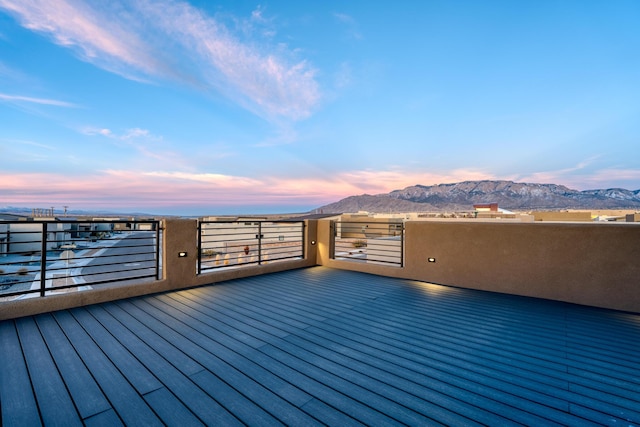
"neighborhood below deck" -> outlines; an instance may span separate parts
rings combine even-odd
[[[640,425],[640,315],[636,314],[510,295],[457,288],[324,267],[313,267],[232,280],[217,284],[0,321],[0,388],[3,426],[78,425],[347,425]]]

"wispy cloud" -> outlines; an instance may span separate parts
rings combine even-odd
[[[341,89],[347,87],[352,84],[353,78],[353,71],[351,65],[347,62],[343,62],[338,69],[334,74],[334,84],[336,88]]]
[[[294,60],[292,51],[284,52],[281,45],[259,47],[256,39],[251,43],[242,42],[221,22],[185,2],[177,0],[92,2],[80,0],[0,0],[0,7],[15,15],[25,28],[47,34],[58,44],[73,49],[80,58],[102,68],[134,80],[168,79],[197,87],[206,92],[211,90],[221,93],[258,114],[268,117],[286,117],[292,119],[301,119],[310,115],[321,97],[314,70],[305,60]],[[259,8],[253,15],[254,20],[263,19]]]
[[[534,174],[533,176],[524,178],[528,182],[559,183],[573,189],[581,190],[615,188],[622,188],[630,190],[635,190],[640,189],[640,170],[635,169],[613,168],[605,168],[597,170],[581,173],[568,174],[562,171],[553,171]]]
[[[80,130],[80,133],[90,136],[99,135],[110,137],[112,136],[112,132],[110,129],[104,128],[99,128],[87,127]]]
[[[2,77],[11,80],[24,80],[25,77],[24,74],[8,66],[1,61],[0,62],[0,77]],[[2,35],[0,33],[0,39],[2,39]]]
[[[298,134],[294,128],[286,124],[282,125],[282,124],[276,129],[276,134],[266,138],[262,141],[255,144],[254,147],[270,147],[290,144],[298,140]]]
[[[359,40],[363,39],[363,36],[358,29],[357,23],[353,17],[347,14],[337,12],[333,14],[333,15],[336,20],[346,26],[348,30],[348,35],[352,38]]]
[[[137,34],[127,29],[127,24],[117,17],[118,8],[114,1],[112,10],[99,10],[79,0],[37,0],[26,2],[19,0],[0,0],[0,7],[16,15],[25,28],[50,35],[57,44],[74,49],[81,58],[109,70],[134,79],[134,72],[152,73],[157,63]],[[128,16],[123,12],[123,17]]]
[[[585,171],[589,166],[593,164],[597,157],[593,157],[580,162],[575,165],[560,169],[534,172],[526,175],[519,175],[512,178],[511,179],[523,182],[540,183],[547,183],[560,184],[577,189],[584,189],[584,183],[585,177],[589,177],[589,179],[593,179],[593,171]]]
[[[346,190],[344,196],[367,193],[368,194],[380,194],[414,185],[433,185],[443,183],[451,183],[469,180],[477,180],[496,179],[495,175],[480,170],[460,169],[444,172],[432,172],[428,173],[416,171],[384,170],[380,171],[369,170],[349,171],[336,174],[332,181]]]
[[[250,18],[239,19],[235,19],[236,23],[236,27],[240,30],[242,34],[249,38],[257,36],[260,37],[270,39],[276,36],[277,32],[276,25],[276,21],[273,17],[267,16],[266,9],[263,5],[258,5],[251,13]]]
[[[151,140],[161,140],[162,137],[154,135],[147,129],[137,128],[130,128],[119,134],[114,132],[111,129],[105,128],[86,127],[80,130],[80,133],[90,136],[95,136],[97,135],[115,139],[125,141],[140,138]]]
[[[186,183],[188,182],[201,184],[214,185],[219,188],[238,190],[255,188],[263,185],[263,182],[257,179],[247,177],[208,173],[163,172],[147,172],[143,174],[148,177],[160,178],[171,181]]]
[[[640,170],[636,169],[610,168],[597,171],[590,179],[584,180],[590,189],[600,188],[619,187],[625,188],[631,190],[636,190],[640,189]],[[603,187],[602,183],[609,183]]]
[[[117,145],[131,147],[145,158],[154,159],[166,164],[184,164],[188,163],[182,157],[182,155],[174,151],[167,151],[159,145],[163,140],[162,136],[152,134],[149,130],[140,128],[130,128],[118,133],[107,128],[91,127],[86,127],[79,130],[79,132],[85,135],[103,137],[107,138]]]
[[[621,167],[607,166],[603,166],[598,163],[600,156],[594,156],[579,162],[573,166],[555,170],[542,171],[533,173],[526,175],[519,175],[510,179],[526,182],[561,184],[573,189],[581,190],[611,188],[623,188],[631,190],[635,190],[640,188],[640,170]]]
[[[53,146],[37,142],[27,140],[11,139],[0,138],[0,142],[7,142],[11,144],[22,145],[27,145],[27,146],[40,148],[48,150],[56,150]]]
[[[206,85],[214,88],[250,108],[257,106],[269,115],[283,116],[297,119],[307,117],[319,99],[319,90],[315,78],[315,72],[305,61],[291,62],[281,56],[281,51],[277,49],[264,52],[251,45],[242,43],[221,23],[199,11],[186,3],[169,1],[154,3],[144,1],[137,4],[145,17],[152,19],[159,30],[186,48],[184,58],[187,62],[199,64],[205,72],[200,77]],[[234,88],[235,92],[229,92],[228,88]]]
[[[0,138],[0,168],[5,168],[14,170],[21,165],[25,165],[29,164],[36,165],[35,167],[41,168],[45,163],[50,161],[53,156],[59,157],[61,154],[57,147],[51,145],[29,140],[6,138]]]
[[[159,138],[152,135],[151,134],[148,130],[139,128],[134,128],[127,130],[127,132],[121,136],[121,139],[126,140],[143,137],[144,138],[155,139]]]
[[[67,102],[58,100],[42,98],[38,98],[16,95],[12,95],[0,93],[0,101],[3,101],[13,103],[27,103],[63,107],[76,108],[77,105]]]

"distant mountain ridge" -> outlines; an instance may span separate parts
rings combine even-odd
[[[551,184],[521,183],[503,180],[483,180],[428,186],[416,185],[393,191],[387,194],[351,196],[334,203],[324,206],[318,209],[327,212],[355,212],[359,211],[384,212],[467,211],[473,209],[473,204],[490,203],[498,203],[500,208],[512,210],[601,209],[631,209],[640,208],[640,189],[634,191],[618,188],[578,191],[561,185]]]

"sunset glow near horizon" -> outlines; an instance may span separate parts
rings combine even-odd
[[[177,215],[305,212],[351,195],[384,193],[416,184],[428,185],[485,179],[558,184],[580,190],[618,187],[635,190],[640,187],[640,3],[636,0],[602,1],[410,1],[395,3],[356,0],[348,2],[116,0],[105,2],[82,0],[0,0],[0,206],[142,212]]]

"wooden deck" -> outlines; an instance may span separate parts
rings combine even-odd
[[[231,281],[221,284],[0,322],[0,401],[3,426],[71,425],[203,425],[392,425],[624,425],[640,425],[640,315],[420,283],[318,267]]]

